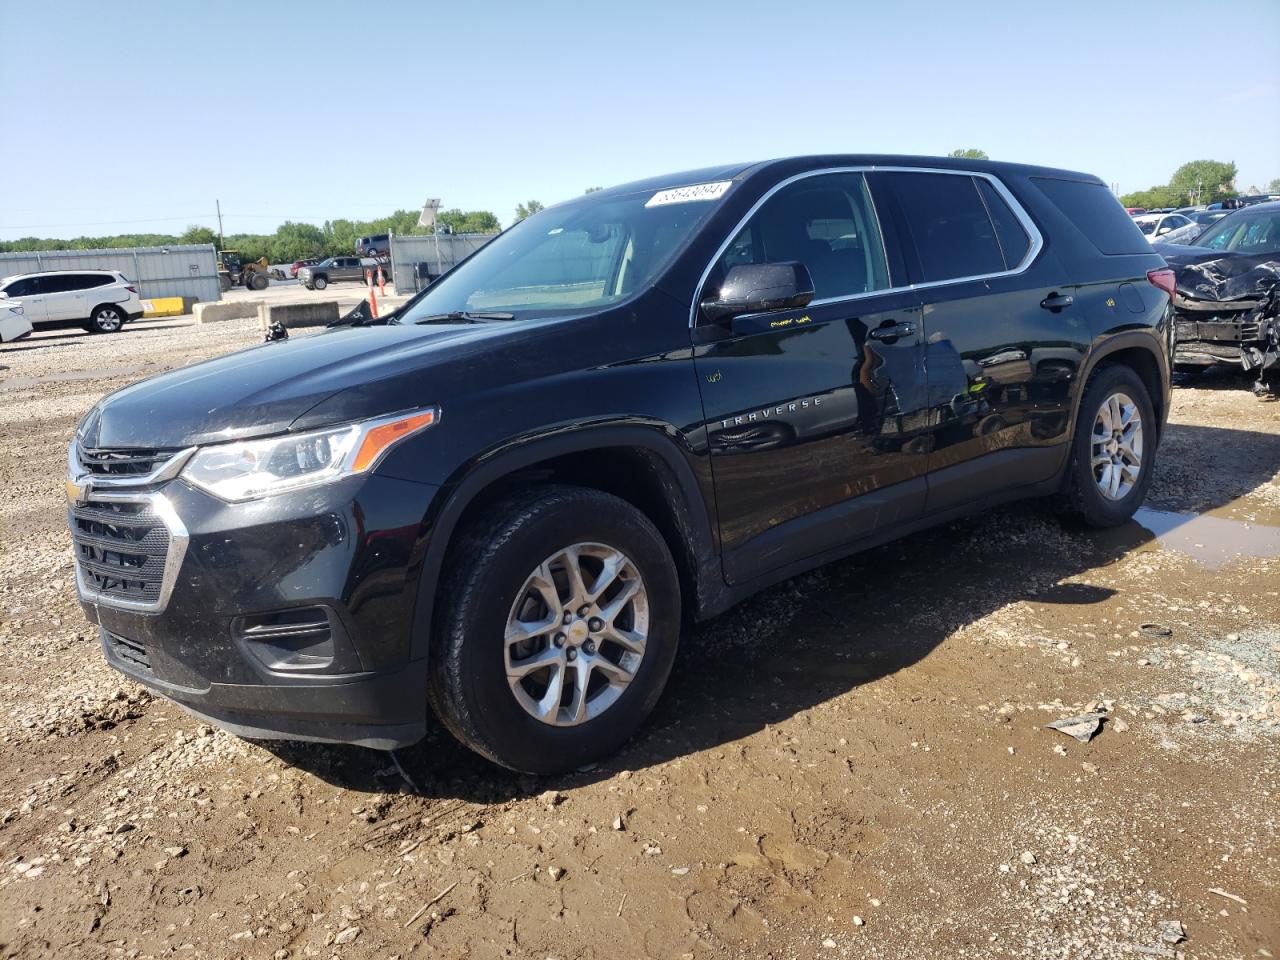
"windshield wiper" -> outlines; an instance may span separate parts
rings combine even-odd
[[[448,313],[428,316],[414,321],[415,325],[440,322],[456,322],[460,321],[475,323],[489,321],[507,321],[516,319],[513,313],[497,312],[485,312],[455,311]]]

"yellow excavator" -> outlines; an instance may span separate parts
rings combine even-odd
[[[218,255],[218,270],[221,289],[225,291],[236,285],[241,285],[254,290],[265,290],[269,283],[269,262],[265,256],[255,261],[245,261],[238,250],[221,250]]]

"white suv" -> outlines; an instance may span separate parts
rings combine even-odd
[[[102,270],[54,271],[17,275],[0,280],[0,300],[6,301],[6,306],[15,302],[21,304],[23,316],[34,326],[61,321],[80,321],[90,332],[107,333],[120,331],[125,322],[142,317],[143,307],[136,288],[120,271]]]

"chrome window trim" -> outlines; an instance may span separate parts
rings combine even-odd
[[[147,505],[169,531],[169,544],[165,556],[164,571],[158,596],[155,602],[127,600],[103,594],[88,587],[82,574],[78,549],[75,543],[75,526],[74,504],[68,505],[68,521],[72,531],[76,586],[81,600],[102,606],[136,612],[159,613],[166,608],[189,543],[189,533],[166,496],[157,492],[107,492],[93,494],[92,499],[99,502],[117,502],[140,503]]]
[[[1028,250],[1015,268],[997,272],[896,286],[838,297],[814,299],[809,306],[851,301],[872,297],[1021,274],[1029,268],[1044,247],[1043,238],[1034,222],[997,175],[983,171],[894,165],[881,166],[864,165],[822,168],[798,173],[777,183],[758,199],[730,232],[703,271],[694,289],[689,318],[690,330],[697,325],[698,299],[711,272],[738,234],[762,206],[777,192],[795,182],[817,176],[846,173],[893,172],[952,175],[982,178],[988,181],[1010,208],[1030,239]],[[872,211],[877,223],[883,249],[885,233],[874,198],[868,190]],[[885,249],[886,265],[889,260]]]

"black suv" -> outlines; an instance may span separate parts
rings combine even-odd
[[[1145,497],[1169,401],[1171,275],[1104,184],[1089,175],[1012,164],[886,156],[821,156],[699,170],[590,193],[521,221],[389,316],[264,345],[164,374],[103,399],[82,421],[70,450],[69,509],[80,595],[112,665],[197,714],[247,736],[341,741],[389,749],[423,737],[430,708],[466,744],[507,767],[536,772],[566,771],[614,750],[637,729],[663,692],[685,618],[710,618],[751,593],[866,547],[1012,499],[1055,494],[1092,525],[1122,524]]]

